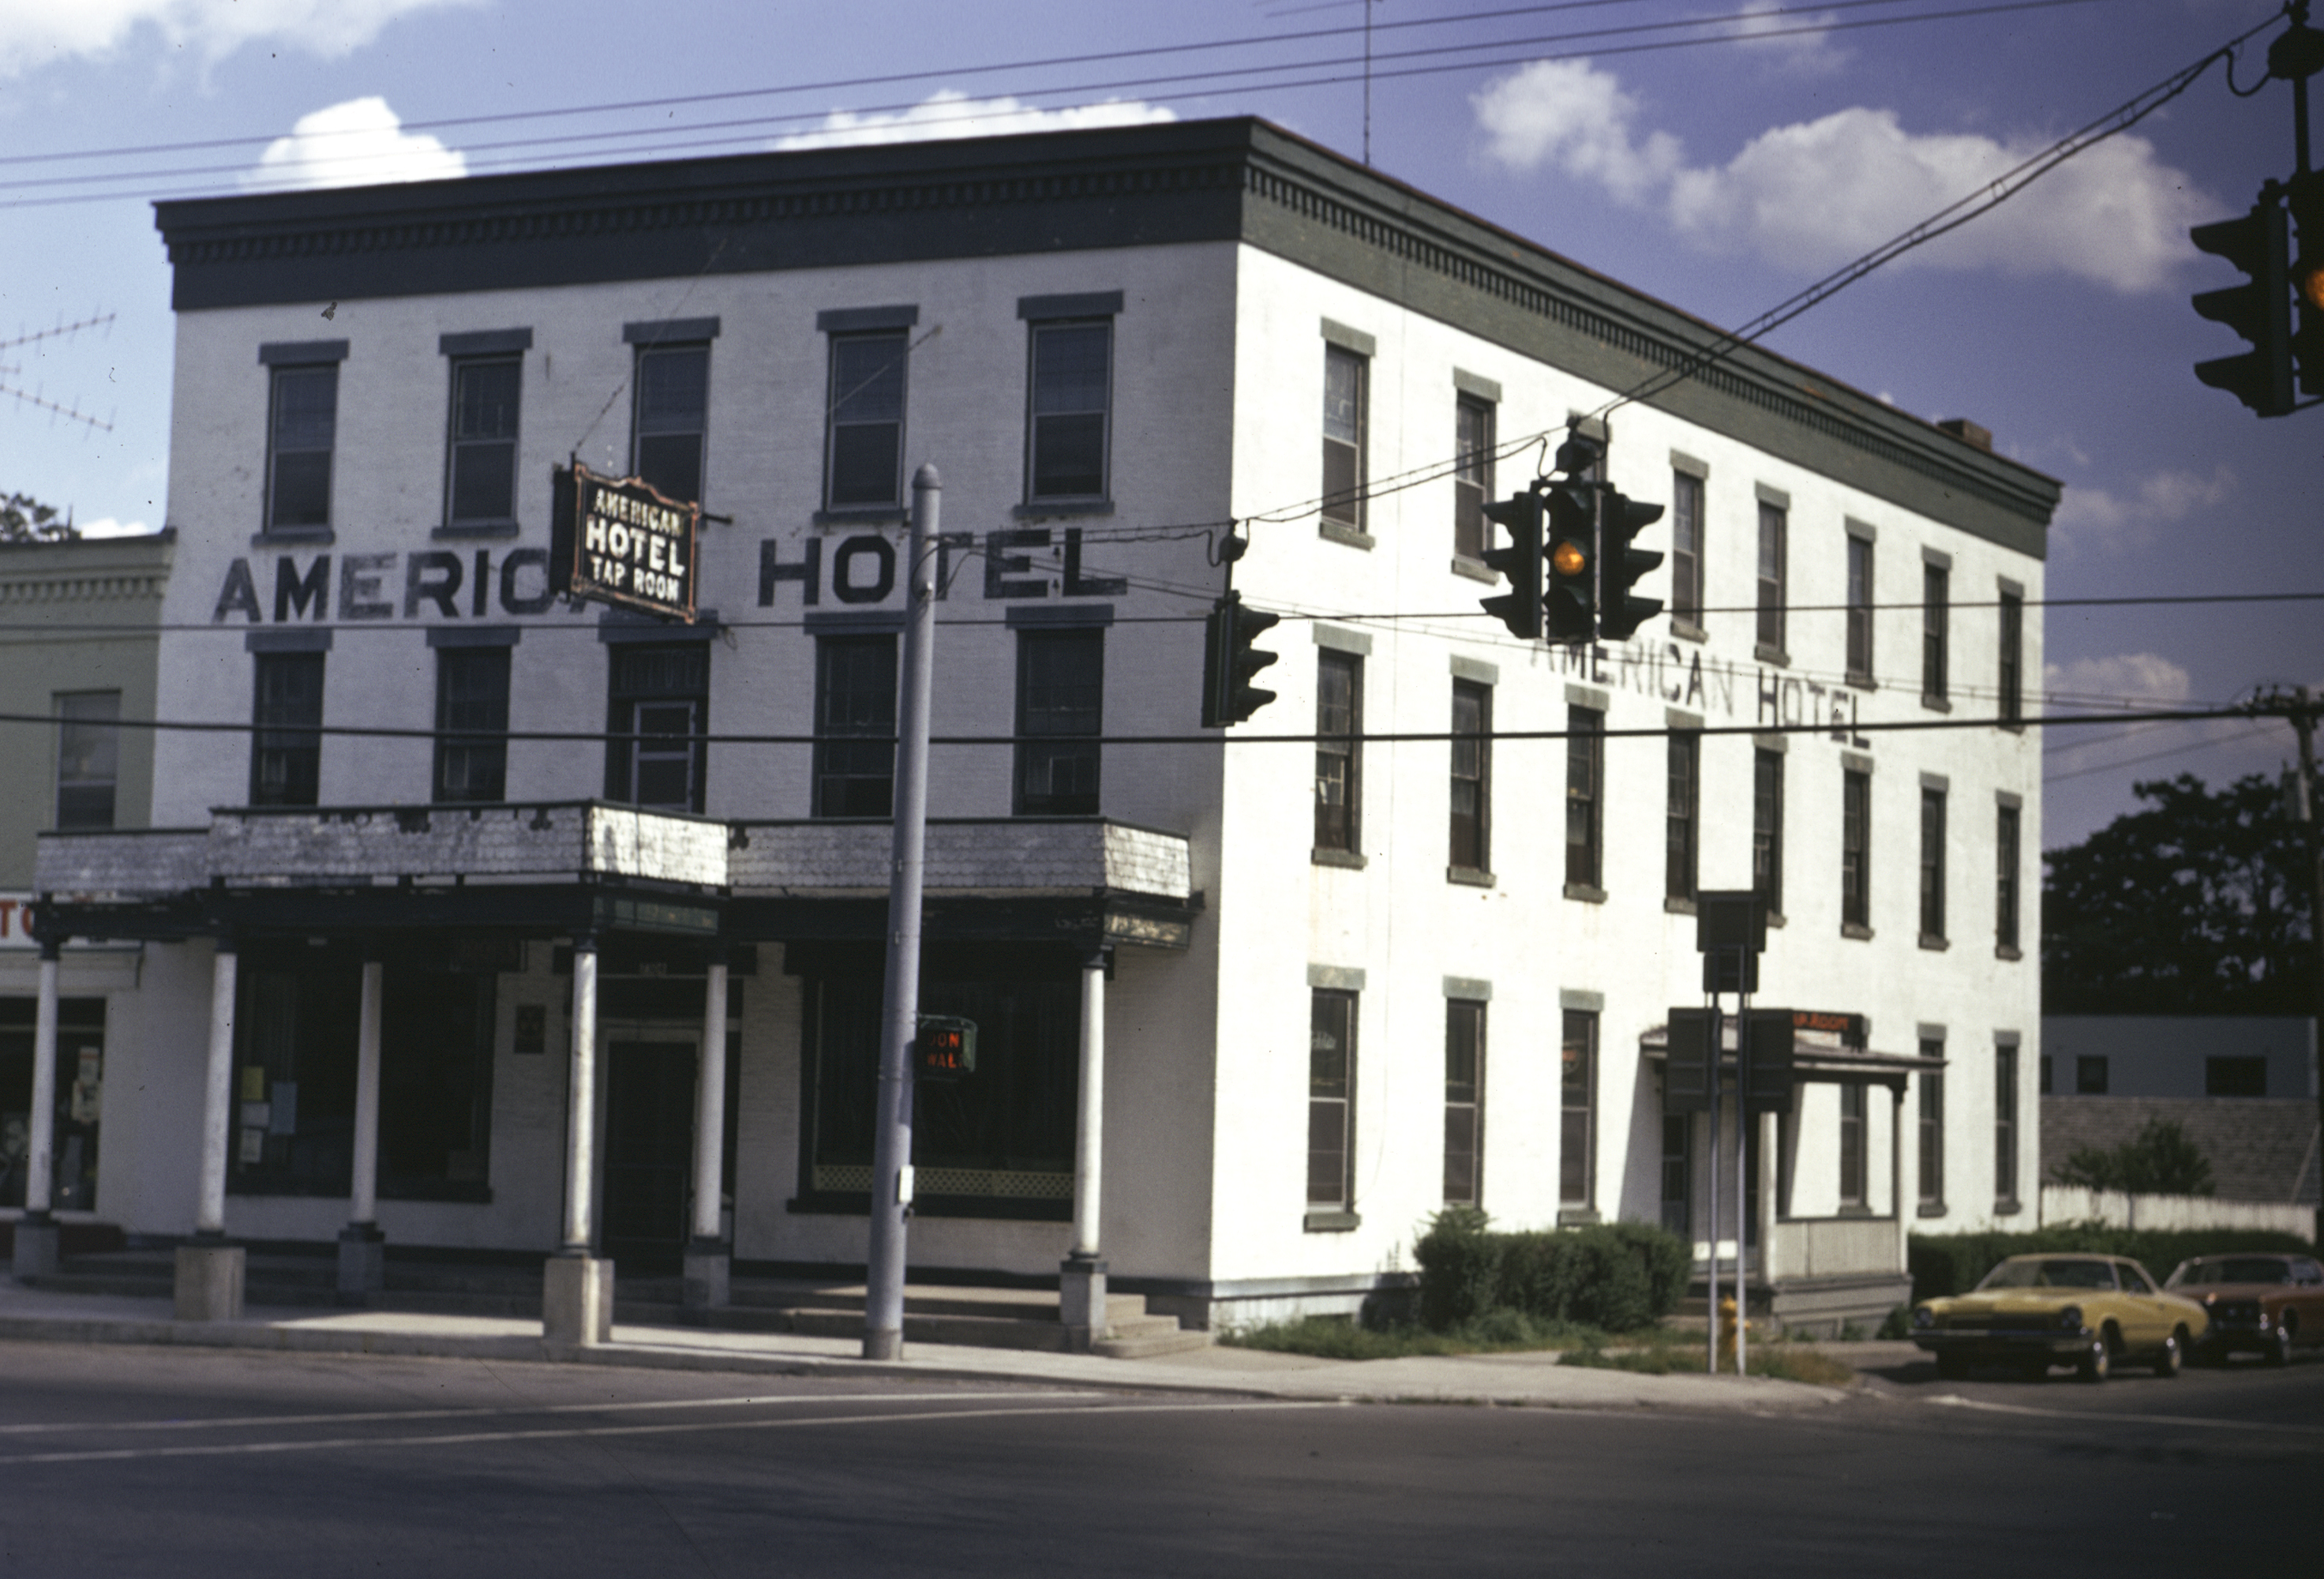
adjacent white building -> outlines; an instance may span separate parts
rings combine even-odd
[[[977,1074],[918,1095],[914,1266],[1025,1276],[1055,1270],[1070,1217],[1082,1000],[1103,995],[1103,1246],[1115,1284],[1203,1323],[1352,1306],[1409,1276],[1413,1239],[1450,1202],[1521,1227],[1622,1218],[1668,1223],[1711,1253],[1703,1122],[1661,1116],[1659,1048],[1669,1007],[1702,1002],[1692,896],[1758,886],[1775,909],[1759,1000],[1823,1016],[1794,1110],[1759,1127],[1754,1280],[1795,1322],[1875,1318],[1902,1297],[1904,1229],[2028,1222],[2036,1173],[2038,743],[2018,719],[2038,641],[2050,479],[1795,364],[1748,349],[1601,424],[1612,482],[1671,510],[1644,540],[1673,559],[1649,583],[1672,606],[1629,643],[1577,650],[1517,642],[1484,614],[1480,503],[1529,482],[1545,436],[1712,342],[1709,326],[1259,121],[1234,120],[162,204],[179,319],[160,716],[256,730],[159,735],[150,834],[49,836],[39,876],[56,933],[147,940],[143,979],[106,1084],[137,1139],[104,1153],[106,1214],[138,1233],[553,1251],[574,1238],[567,1170],[588,1181],[582,1237],[626,1268],[729,1256],[745,1272],[862,1265],[908,476],[932,461],[945,479],[924,1008],[979,1020]],[[547,582],[551,468],[571,457],[704,503],[695,626],[559,604]],[[1197,728],[1204,631],[1231,522],[1251,541],[1233,586],[1274,613],[1273,703],[1217,741]],[[596,967],[590,1057],[573,1049],[575,955]]]

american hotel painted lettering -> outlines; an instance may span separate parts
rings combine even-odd
[[[1826,733],[1831,740],[1866,749],[1873,743],[1857,731],[1860,693],[1854,688],[1830,686],[1762,666],[1748,666],[1681,648],[1680,643],[1640,642],[1610,648],[1602,643],[1549,647],[1550,665],[1558,671],[1595,684],[1659,698],[1673,706],[1716,710],[1731,719],[1740,717],[1737,698],[1757,697],[1750,720],[1756,727],[1812,729]]]

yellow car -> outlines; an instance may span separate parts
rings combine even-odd
[[[1970,1294],[1921,1302],[1911,1311],[1912,1340],[1936,1357],[1940,1376],[1957,1379],[1979,1362],[2015,1365],[2039,1378],[2053,1364],[2071,1363],[2084,1380],[2103,1382],[2118,1362],[2146,1363],[2161,1377],[2175,1377],[2209,1325],[2202,1305],[2161,1289],[2138,1262],[2126,1258],[2088,1254],[2049,1253],[2015,1256],[2002,1260]]]

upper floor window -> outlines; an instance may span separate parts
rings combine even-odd
[[[827,817],[888,817],[891,816],[898,717],[898,639],[888,633],[823,636],[817,642],[813,816]]]
[[[437,726],[433,799],[439,803],[498,802],[505,799],[507,739],[510,716],[511,650],[504,646],[487,647],[447,647],[438,650]]]
[[[1698,860],[1698,825],[1700,817],[1700,733],[1674,729],[1666,738],[1665,898],[1691,901],[1696,897]]]
[[[2021,807],[2006,800],[1997,808],[1996,870],[1996,949],[2013,955],[2020,946],[2019,905],[2021,852]]]
[[[265,525],[268,530],[327,526],[330,521],[331,473],[336,426],[337,362],[275,366],[272,370]]]
[[[706,344],[641,346],[637,353],[632,472],[670,499],[698,503],[703,497],[704,456],[706,434],[709,346]]]
[[[1920,903],[1920,931],[1923,943],[1940,943],[1946,937],[1946,892],[1947,795],[1944,790],[1924,785],[1921,792]]]
[[[1758,645],[1780,653],[1784,648],[1786,629],[1787,511],[1783,507],[1763,500],[1760,503],[1757,565],[1756,640]]]
[[[1369,358],[1337,344],[1326,346],[1323,438],[1322,520],[1360,531],[1364,528]]]
[[[1775,916],[1783,914],[1784,854],[1784,754],[1773,749],[1757,748],[1754,753],[1754,775],[1752,888],[1765,898],[1768,911]]]
[[[1110,423],[1112,321],[1105,320],[1036,323],[1031,326],[1028,498],[1033,502],[1054,500],[1101,500],[1109,496]]]
[[[1360,733],[1363,659],[1357,654],[1325,649],[1318,652],[1318,670],[1314,848],[1352,854],[1360,851]]]
[[[2005,584],[1998,597],[1998,716],[2006,727],[2020,725],[2023,718],[2023,669],[2024,593]]]
[[[1015,810],[1018,815],[1095,815],[1100,809],[1100,735],[1102,732],[1103,632],[1093,628],[1019,632],[1019,645]]]
[[[1672,484],[1671,617],[1701,625],[1703,607],[1703,527],[1704,480],[1700,476],[1674,470]]]
[[[1848,768],[1843,774],[1841,878],[1841,919],[1844,928],[1868,929],[1869,926],[1868,882],[1869,879],[1870,773]]]
[[[1454,477],[1454,554],[1464,559],[1480,559],[1489,544],[1489,530],[1483,512],[1486,503],[1492,498],[1496,410],[1492,402],[1463,393],[1456,402],[1456,468]]]
[[[1849,680],[1869,683],[1874,665],[1874,545],[1870,540],[1851,535],[1847,540],[1846,666]]]
[[[121,694],[117,690],[61,693],[55,697],[60,725],[54,825],[58,829],[109,828],[115,826],[118,761],[118,724]]]
[[[252,806],[317,806],[319,799],[319,765],[326,655],[320,651],[260,653],[255,656],[250,797]]]
[[[1490,734],[1491,688],[1474,680],[1452,681],[1450,798],[1450,864],[1455,868],[1481,873],[1489,870]]]
[[[908,344],[904,332],[835,336],[830,342],[825,500],[835,509],[900,504]]]
[[[447,523],[453,526],[502,524],[514,522],[521,360],[516,356],[460,358],[453,361],[447,486]]]
[[[1944,702],[1949,697],[1950,639],[1950,571],[1947,567],[1927,562],[1923,567],[1922,669],[1923,699]]]
[[[1597,891],[1601,885],[1601,803],[1603,788],[1604,712],[1595,709],[1572,706],[1568,714],[1565,883],[1569,889]]]
[[[640,807],[697,813],[703,809],[706,751],[709,642],[621,643],[610,648],[606,799]]]

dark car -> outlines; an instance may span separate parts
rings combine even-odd
[[[2165,1285],[2172,1292],[2203,1305],[2211,1321],[2197,1349],[2204,1359],[2222,1359],[2237,1353],[2259,1353],[2270,1364],[2287,1364],[2295,1348],[2324,1345],[2324,1267],[2314,1257],[2281,1253],[2251,1253],[2199,1257],[2181,1263]]]

